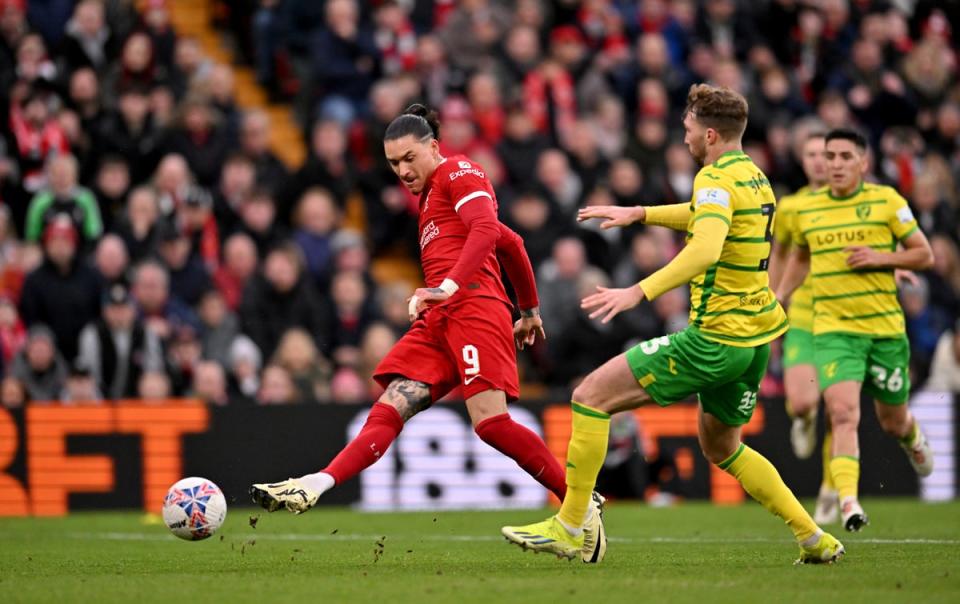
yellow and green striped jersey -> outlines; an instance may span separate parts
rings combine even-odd
[[[695,178],[690,206],[692,214],[688,228],[696,221],[708,216],[719,217],[728,223],[729,229],[719,260],[690,282],[691,294],[690,324],[698,328],[704,337],[729,345],[744,347],[758,346],[774,339],[787,330],[788,322],[785,313],[769,287],[767,268],[771,251],[773,221],[776,201],[768,179],[745,153],[737,151],[723,154],[717,161],[702,168]]]
[[[809,186],[804,186],[791,195],[784,196],[777,202],[776,215],[774,226],[774,239],[783,246],[789,247],[793,245],[793,233],[797,216],[797,212],[805,207],[805,198],[810,192]],[[791,329],[797,328],[812,332],[813,326],[813,307],[812,278],[808,275],[803,284],[793,293],[787,313]]]
[[[882,338],[902,336],[905,332],[904,316],[898,301],[893,269],[852,270],[846,263],[848,253],[843,250],[850,246],[868,246],[877,250],[894,251],[898,243],[917,230],[918,225],[905,199],[892,187],[862,182],[857,190],[843,198],[834,197],[828,186],[810,194],[803,201],[804,208],[798,211],[794,232],[794,242],[809,247],[811,258],[810,274],[813,279],[814,321],[814,334],[833,333],[847,333]]]

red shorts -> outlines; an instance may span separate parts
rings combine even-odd
[[[433,401],[437,401],[459,385],[465,400],[486,390],[503,390],[510,401],[518,399],[519,393],[518,377],[510,309],[502,302],[486,298],[472,298],[450,307],[444,306],[432,309],[415,321],[408,332],[398,341],[377,367],[373,377],[384,389],[397,376],[429,384]]]

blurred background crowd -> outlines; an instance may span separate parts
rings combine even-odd
[[[272,0],[202,1],[234,62],[219,62],[206,55],[195,36],[177,34],[172,13],[186,3],[169,0],[0,0],[0,370],[0,402],[11,407],[30,401],[197,396],[214,404],[367,403],[379,394],[370,371],[407,327],[406,300],[417,282],[416,203],[400,186],[382,156],[382,133],[410,101],[425,101],[441,111],[443,152],[466,154],[483,166],[497,189],[501,219],[522,235],[536,271],[548,340],[521,356],[521,374],[528,397],[559,392],[627,345],[686,326],[687,292],[676,290],[603,326],[580,312],[578,300],[598,284],[630,285],[667,263],[683,243],[674,233],[652,227],[607,232],[574,222],[577,207],[588,204],[661,204],[687,201],[697,167],[682,143],[681,113],[690,83],[706,81],[740,90],[751,104],[744,147],[782,195],[806,184],[796,153],[807,131],[854,125],[867,133],[873,148],[869,180],[893,185],[909,200],[935,251],[936,266],[901,292],[912,348],[915,384],[960,391],[960,230],[957,222],[960,157],[959,3],[918,0],[395,0]],[[303,161],[290,162],[272,139],[274,112],[238,104],[236,71],[251,68],[271,104],[289,107],[306,151]],[[767,395],[781,392],[776,361],[764,386]]]

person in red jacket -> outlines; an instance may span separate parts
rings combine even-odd
[[[519,389],[514,342],[521,348],[544,334],[532,268],[519,236],[498,221],[495,190],[482,169],[463,154],[444,158],[440,153],[437,115],[421,105],[413,105],[389,125],[384,136],[385,157],[405,187],[419,198],[419,241],[426,287],[417,289],[408,304],[412,326],[374,370],[374,379],[386,389],[371,411],[360,433],[322,471],[272,484],[256,484],[251,487],[252,498],[270,512],[283,507],[298,514],[312,507],[322,493],[350,478],[381,458],[407,421],[459,386],[475,431],[482,440],[513,459],[532,476],[561,499],[566,492],[565,473],[539,436],[511,419],[506,402],[518,399]],[[605,548],[599,497],[588,511],[585,523],[591,530],[582,554],[585,561],[599,562]],[[511,305],[501,278],[501,261],[518,294],[521,318],[511,326]]]

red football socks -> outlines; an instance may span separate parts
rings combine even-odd
[[[356,437],[348,444],[322,472],[330,474],[338,485],[351,478],[380,459],[400,432],[404,424],[403,420],[396,409],[389,405],[377,402],[372,408],[363,427]]]
[[[542,439],[529,429],[513,421],[508,412],[482,420],[474,429],[482,440],[502,453],[515,460],[517,464],[545,487],[552,492],[562,501],[566,492],[565,474],[556,458],[550,453]]]

